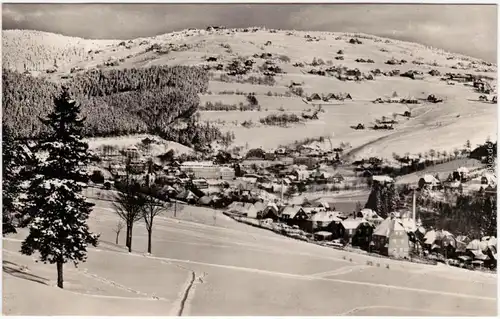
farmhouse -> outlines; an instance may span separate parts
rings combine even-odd
[[[467,181],[469,177],[469,169],[465,167],[460,167],[453,172],[453,177],[455,180],[459,180],[463,182]]]
[[[274,221],[278,221],[279,219],[279,210],[278,206],[274,203],[268,203],[266,207],[263,210],[261,215],[261,219],[271,219]]]
[[[352,246],[356,246],[361,248],[364,249],[369,249],[369,248],[374,228],[376,227],[371,223],[367,221],[363,220],[362,221],[358,226],[354,232],[354,233],[351,239]]]
[[[303,207],[291,205],[293,206],[285,206],[282,210],[280,216],[282,221],[288,221],[293,219],[298,215],[296,214],[300,214],[305,218],[303,219],[307,219],[307,216],[303,210],[302,208]]]
[[[495,186],[496,184],[496,177],[494,173],[485,172],[481,178],[481,184],[484,185],[488,185]]]
[[[306,226],[304,230],[310,233],[323,230],[328,230],[331,223],[335,221],[340,222],[341,220],[336,212],[331,212],[321,211],[312,215],[307,221]]]
[[[367,221],[375,225],[376,226],[378,226],[384,219],[377,214],[376,212],[371,209],[369,209],[365,208],[358,212],[357,216],[362,218]]]
[[[333,183],[340,183],[344,181],[346,179],[339,173],[335,173],[337,174],[333,175],[331,179]]]
[[[233,168],[214,165],[214,163],[210,161],[203,162],[183,162],[180,167],[180,170],[188,175],[192,175],[193,177],[198,179],[202,178],[207,179],[217,179],[232,180],[235,176],[235,172]]]
[[[314,168],[317,164],[318,162],[318,158],[314,157],[304,156],[294,157],[294,164],[299,165],[304,165],[308,167],[310,169]]]
[[[394,181],[391,177],[384,175],[376,175],[371,177],[373,183],[377,183],[381,185],[391,184],[395,182]]]
[[[193,185],[199,189],[206,189],[208,188],[208,184],[206,179],[202,178],[200,179],[196,179],[192,180]]]
[[[189,175],[190,174],[194,175],[195,178],[202,178],[217,179],[219,176],[218,168],[211,162],[208,161],[204,162],[183,162],[181,165],[180,170],[185,173]]]
[[[441,184],[441,182],[433,176],[429,174],[425,174],[424,176],[419,179],[418,183],[418,187],[422,189],[425,188],[430,189],[434,189],[438,188]]]
[[[346,242],[350,242],[356,231],[356,230],[360,224],[365,220],[361,219],[346,219],[341,222],[341,224],[344,230],[343,238]]]
[[[404,227],[399,221],[392,217],[387,217],[374,231],[372,237],[373,249],[381,253],[392,257],[401,258],[405,258],[409,257],[409,239]]]

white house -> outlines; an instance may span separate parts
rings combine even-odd
[[[433,176],[429,174],[425,174],[424,176],[419,179],[418,184],[419,188],[423,188],[425,187],[430,189],[434,189],[440,186],[440,181]]]

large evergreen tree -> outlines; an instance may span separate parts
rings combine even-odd
[[[58,287],[63,288],[63,264],[71,260],[76,266],[80,261],[86,262],[88,245],[97,246],[99,236],[90,232],[87,224],[87,220],[94,204],[87,202],[82,192],[87,185],[88,175],[84,167],[91,161],[87,143],[82,142],[81,134],[83,127],[84,119],[79,118],[80,108],[69,96],[67,90],[63,90],[62,94],[54,100],[55,105],[54,109],[45,119],[41,119],[42,123],[48,127],[48,133],[36,143],[34,151],[38,153],[44,153],[48,156],[44,159],[38,159],[32,169],[32,175],[23,212],[30,233],[22,243],[21,252],[29,256],[38,251],[41,261],[57,265]]]

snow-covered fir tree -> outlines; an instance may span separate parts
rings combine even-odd
[[[2,142],[2,163],[3,167],[2,178],[2,211],[3,223],[2,232],[4,235],[10,233],[16,233],[16,231],[14,219],[19,216],[20,204],[19,200],[21,192],[21,183],[22,179],[20,173],[23,166],[27,162],[29,154],[20,142],[15,139],[9,127],[2,125],[2,132],[3,137]]]
[[[51,131],[37,142],[34,151],[48,156],[44,159],[38,159],[32,170],[31,178],[23,213],[30,233],[22,243],[21,252],[29,256],[38,251],[41,262],[57,264],[58,282],[58,287],[63,288],[63,264],[72,261],[75,265],[86,260],[88,245],[97,246],[99,236],[90,232],[87,224],[87,220],[94,204],[87,202],[81,191],[87,186],[88,175],[85,169],[90,160],[90,156],[87,143],[83,142],[81,135],[84,119],[79,118],[80,108],[76,102],[70,99],[67,90],[63,90],[62,94],[54,99],[55,107],[52,113],[45,119],[40,119]]]

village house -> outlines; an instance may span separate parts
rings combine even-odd
[[[483,185],[487,185],[496,186],[497,182],[496,181],[496,177],[494,173],[486,172],[485,171],[481,177],[481,184]]]
[[[293,165],[294,163],[294,158],[289,156],[280,156],[276,158],[275,163],[275,164],[279,164],[278,163],[285,166]]]
[[[317,165],[319,161],[318,158],[314,157],[303,156],[299,156],[294,158],[294,164],[299,165],[303,165],[307,166],[308,169],[312,169]]]
[[[196,178],[217,179],[220,175],[219,171],[219,167],[215,166],[213,162],[209,161],[203,162],[183,162],[180,167],[181,171]]]
[[[272,166],[275,165],[275,162],[271,160],[267,160],[260,158],[247,158],[240,163],[241,168],[246,169],[244,170],[254,169],[255,167],[260,168],[267,168]]]
[[[341,222],[341,226],[342,226],[344,230],[343,233],[343,239],[346,243],[350,243],[352,238],[355,234],[356,230],[360,224],[365,221],[362,219],[349,219],[351,218],[344,220]]]
[[[267,204],[267,205],[262,211],[261,215],[261,219],[271,219],[274,221],[278,221],[280,216],[280,210],[276,204],[271,202]]]
[[[297,181],[306,181],[310,176],[310,172],[306,170],[299,170],[297,169],[293,171],[291,175],[294,176]]]
[[[391,178],[391,177],[384,175],[375,175],[371,177],[372,183],[377,183],[381,185],[385,185],[394,183],[394,179]]]
[[[332,211],[332,207],[331,206],[328,202],[324,201],[316,201],[312,203],[311,206],[312,207],[322,210],[327,211]]]
[[[361,218],[371,223],[376,226],[378,226],[384,219],[381,217],[374,211],[371,209],[365,208],[363,209],[357,213],[357,217]]]
[[[331,180],[332,176],[333,175],[323,170],[317,169],[313,171],[310,174],[309,178],[314,181],[321,182],[321,181],[325,182]]]
[[[355,230],[351,240],[352,247],[353,246],[359,247],[368,251],[371,240],[373,232],[375,227],[372,223],[362,219],[360,223]]]
[[[308,219],[307,215],[304,211],[301,206],[291,205],[290,205],[283,207],[283,208],[280,214],[280,219],[284,222],[289,222],[297,217],[299,218],[297,219]]]
[[[255,205],[250,203],[237,202],[233,202],[225,209],[229,212],[233,214],[236,214],[245,216],[249,218],[257,218],[258,211]]]
[[[469,169],[465,167],[460,167],[454,171],[452,175],[453,175],[453,179],[456,180],[463,182],[466,182],[469,178]]]
[[[219,171],[220,173],[220,178],[224,180],[233,180],[235,177],[235,171],[233,168],[227,167],[220,167]]]
[[[333,175],[331,179],[333,183],[337,184],[342,182],[346,179],[339,173],[335,173],[337,174]]]
[[[373,249],[381,254],[397,258],[408,258],[410,253],[409,244],[409,237],[403,225],[395,218],[391,216],[384,220],[374,231],[372,235],[372,243]]]
[[[314,214],[308,219],[304,225],[303,230],[307,232],[312,233],[324,230],[328,231],[330,224],[335,221],[341,221],[336,212],[319,211]]]
[[[193,179],[192,182],[195,187],[199,189],[207,189],[209,186],[206,179],[202,178],[198,179]]]
[[[433,190],[438,188],[441,186],[441,182],[433,176],[429,174],[425,174],[424,176],[419,179],[418,183],[418,187],[421,189],[426,189]]]

